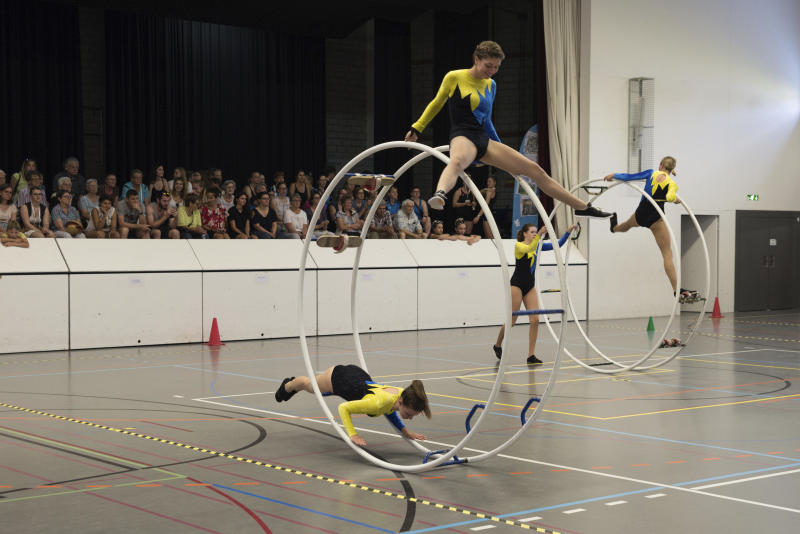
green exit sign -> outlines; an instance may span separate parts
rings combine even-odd
[[[759,199],[759,195],[757,194],[747,194],[747,199],[753,201],[758,201]]]

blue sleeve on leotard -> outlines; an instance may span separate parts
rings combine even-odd
[[[616,173],[612,176],[616,179],[623,181],[646,180],[651,176],[653,172],[652,169],[648,169],[635,174],[620,173]]]
[[[398,431],[402,431],[405,426],[402,422],[397,412],[395,411],[391,413],[384,416],[389,420],[389,421]]]
[[[568,239],[570,234],[570,232],[566,232],[558,241],[560,247],[564,245]],[[542,250],[545,251],[553,250],[553,246],[551,242],[547,241],[549,242],[543,242],[542,245]]]

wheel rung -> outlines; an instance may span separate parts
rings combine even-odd
[[[553,314],[564,313],[564,309],[535,309],[531,310],[522,310],[516,311],[511,314],[514,316],[540,315],[547,314]]]
[[[383,174],[363,173],[345,173],[345,177],[356,177],[377,178],[381,179],[385,178],[394,179],[394,175]]]

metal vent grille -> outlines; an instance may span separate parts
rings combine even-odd
[[[635,173],[652,168],[655,162],[654,145],[654,78],[634,78],[629,80],[629,108],[628,131],[628,148],[629,156],[628,173]]]

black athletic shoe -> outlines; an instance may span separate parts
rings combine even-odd
[[[497,358],[500,359],[501,359],[502,355],[502,347],[494,346],[493,344],[493,349]]]
[[[591,203],[587,203],[587,208],[582,210],[575,210],[575,216],[582,216],[602,218],[606,218],[611,216],[611,214],[600,210],[592,206]]]
[[[428,201],[428,205],[433,209],[438,210],[443,210],[445,205],[447,201],[447,196],[445,192],[439,189]]]
[[[285,389],[285,385],[296,377],[290,377],[284,379],[275,393],[275,398],[277,402],[287,401],[297,392],[289,392]]]
[[[613,234],[614,232],[614,228],[617,226],[618,222],[618,217],[616,212],[615,212],[611,215],[610,220],[610,230]]]
[[[532,365],[542,364],[544,363],[535,356],[536,355],[532,355],[527,358],[527,364]]]

